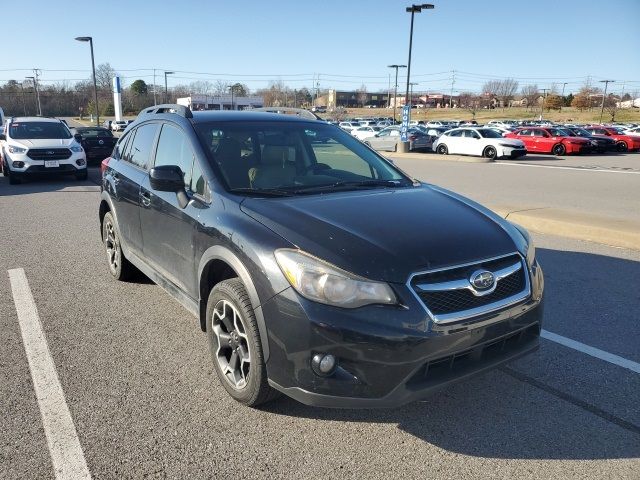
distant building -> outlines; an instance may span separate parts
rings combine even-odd
[[[215,110],[244,110],[254,108],[260,108],[264,106],[264,99],[260,96],[240,96],[222,95],[218,96],[204,95],[193,95],[189,97],[178,98],[176,103],[189,107],[192,111]]]
[[[329,90],[327,94],[320,97],[313,103],[316,105],[325,105],[330,110],[340,107],[348,107],[352,108],[357,107],[384,108],[389,105],[389,94],[386,92],[370,92],[348,91]]]

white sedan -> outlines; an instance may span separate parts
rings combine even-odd
[[[116,121],[112,122],[111,127],[112,131],[121,131],[125,130],[128,125],[127,121],[121,120],[123,121]]]
[[[634,128],[630,128],[623,131],[623,134],[628,135],[636,136],[640,136],[640,127],[632,127]]]
[[[375,136],[376,133],[382,130],[382,127],[372,126],[364,126],[351,130],[351,135],[361,140],[370,137]]]
[[[489,128],[457,128],[444,133],[433,143],[432,150],[440,154],[456,154],[480,156],[492,159],[503,157],[507,157],[513,159],[523,156],[527,153],[524,143],[520,140],[502,137],[499,133]]]

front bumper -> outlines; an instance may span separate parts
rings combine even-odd
[[[66,159],[57,160],[59,166],[55,167],[45,167],[45,160],[36,160],[29,158],[26,154],[12,155],[8,155],[5,151],[6,163],[10,170],[11,174],[18,176],[53,174],[76,173],[87,169],[85,152],[76,152]],[[22,162],[23,166],[18,168],[13,165],[13,162]],[[78,166],[78,162],[83,163]]]
[[[516,158],[524,156],[528,153],[525,147],[520,148],[514,147],[516,148],[506,147],[499,147],[501,148],[500,157],[505,157]]]
[[[537,349],[543,314],[543,273],[537,266],[531,273],[532,296],[525,301],[502,310],[453,324],[440,325],[433,322],[407,288],[394,285],[403,307],[373,306],[350,310],[335,308],[305,300],[290,288],[261,305],[268,326],[270,355],[267,367],[269,382],[276,389],[305,404],[326,407],[355,408],[394,407],[424,398],[439,389],[505,363]],[[311,368],[311,358],[318,353],[335,355],[339,366],[333,374],[327,377],[318,376]]]

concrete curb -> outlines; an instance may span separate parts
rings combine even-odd
[[[560,236],[599,243],[617,247],[640,250],[640,222],[595,216],[577,212],[572,212],[551,208],[541,208],[519,209],[500,207],[490,208],[501,216],[532,231],[540,233]]]
[[[441,155],[433,153],[426,153],[412,152],[408,153],[388,152],[380,152],[380,153],[390,158],[403,159],[435,160],[436,161],[451,161],[471,163],[492,163],[493,160],[482,157],[455,155]]]

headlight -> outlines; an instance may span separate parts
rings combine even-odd
[[[521,226],[512,222],[511,222],[513,226],[517,229],[524,239],[526,244],[526,256],[527,263],[530,267],[535,260],[535,247],[534,243],[529,234],[527,230]]]
[[[84,149],[80,146],[71,146],[70,149],[71,151],[76,152],[82,152],[83,150]]]
[[[293,288],[301,295],[310,300],[329,305],[345,308],[356,308],[370,304],[393,304],[397,303],[396,297],[390,286],[383,282],[371,281],[345,271],[299,250],[282,249],[275,251],[275,258],[283,273]]]
[[[28,149],[15,146],[9,146],[8,149],[10,153],[15,154],[23,154],[27,152],[27,150]]]

